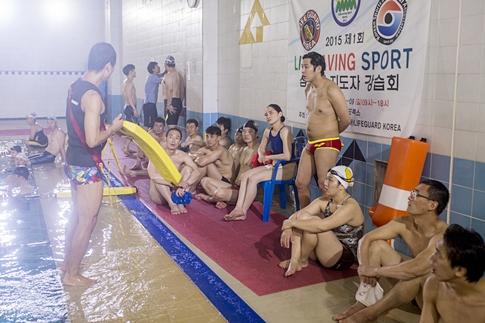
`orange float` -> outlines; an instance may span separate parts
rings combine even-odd
[[[393,137],[390,150],[390,155],[382,189],[377,206],[372,206],[368,212],[372,219],[372,222],[377,226],[381,226],[386,224],[395,218],[409,214],[406,212],[409,194],[419,184],[429,147],[429,144],[424,141],[419,141],[407,138]]]

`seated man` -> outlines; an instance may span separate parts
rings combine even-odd
[[[226,117],[219,117],[217,121],[216,122],[216,126],[221,129],[221,137],[219,142],[219,146],[220,145],[227,149],[231,146],[232,143],[229,137],[227,137],[231,130],[231,119]]]
[[[202,146],[201,142],[203,141],[202,137],[198,134],[198,121],[195,119],[188,119],[186,122],[186,132],[187,136],[186,140],[182,143],[181,144],[181,150],[185,152],[194,151],[196,151],[203,147]]]
[[[248,127],[244,127],[242,136],[246,145],[241,154],[237,163],[239,164],[237,176],[233,182],[233,184],[217,179],[209,177],[202,178],[201,185],[208,194],[198,194],[194,197],[199,200],[204,200],[211,203],[216,203],[216,207],[220,209],[227,207],[227,204],[234,205],[237,200],[239,187],[241,182],[242,173],[252,168],[252,158],[257,152],[260,143],[257,141],[258,133],[254,128]],[[251,119],[250,121],[254,123]],[[231,147],[235,145],[234,143]]]
[[[421,316],[420,323],[438,323],[441,317],[442,323],[467,322],[485,322],[485,280],[483,276],[485,269],[485,246],[483,238],[477,233],[466,229],[456,224],[452,224],[446,229],[443,239],[436,242],[436,251],[431,257],[432,274],[428,278],[424,286],[424,305]]]
[[[448,225],[438,217],[445,208],[449,199],[448,189],[440,182],[433,180],[424,180],[409,194],[407,211],[410,215],[396,218],[385,225],[377,228],[367,234],[361,239],[358,250],[359,267],[358,272],[362,284],[376,286],[378,277],[386,277],[394,280],[394,286],[384,297],[373,304],[368,303],[367,306],[358,301],[345,312],[334,317],[337,322],[367,322],[376,320],[378,316],[392,309],[409,302],[416,298],[418,305],[422,305],[422,289],[431,269],[429,258],[435,249],[435,245],[442,237]],[[392,248],[386,241],[398,237],[402,237],[409,248],[414,258],[404,262],[399,253]]]
[[[26,140],[26,144],[32,147],[39,148],[46,148],[48,144],[48,139],[45,133],[44,128],[37,123],[36,119],[37,115],[35,112],[30,112],[32,113],[27,114],[26,119],[27,124],[30,125],[30,135],[28,140]]]
[[[34,193],[34,188],[30,185],[28,180],[30,175],[29,171],[26,167],[22,166],[20,167],[16,167],[13,172],[13,175],[9,175],[6,180],[9,190],[19,187],[18,195],[26,195]]]
[[[291,249],[291,259],[281,262],[279,266],[286,270],[285,277],[290,276],[308,266],[308,258],[318,262],[328,269],[339,270],[347,269],[357,261],[357,249],[358,243],[364,232],[364,216],[358,202],[348,193],[347,188],[353,186],[354,180],[352,171],[348,166],[338,165],[329,170],[324,185],[329,201],[322,197],[313,201],[310,205],[292,215],[289,219],[284,221],[282,228],[282,233],[280,241],[282,247]]]
[[[141,176],[148,176],[147,170],[142,168],[142,163],[148,163],[148,158],[139,147],[138,149],[137,158],[136,163],[132,167],[128,169],[125,165],[123,169],[124,174],[132,177]],[[148,132],[156,141],[160,143],[162,147],[165,147],[166,134],[164,130],[165,126],[165,120],[160,117],[155,117],[153,128],[149,129]]]
[[[192,157],[199,168],[200,174],[199,181],[205,176],[220,180],[229,184],[233,173],[233,160],[227,149],[221,146],[219,143],[221,135],[221,131],[218,127],[210,126],[206,130],[206,147],[201,148],[197,152],[188,154]]]
[[[244,140],[243,135],[243,125],[236,130],[236,131],[234,135],[234,143],[230,146],[228,150],[232,157],[233,157],[234,163],[234,168],[233,177],[231,181],[232,182],[234,182],[235,178],[239,173],[240,161],[240,157],[247,144]]]
[[[171,200],[172,191],[175,190],[177,195],[181,196],[185,194],[185,191],[189,191],[193,190],[199,176],[199,172],[198,168],[189,156],[184,152],[178,149],[182,138],[181,131],[177,128],[170,128],[166,135],[166,146],[165,150],[168,155],[176,167],[181,173],[182,179],[177,188],[176,187],[164,180],[158,172],[153,164],[149,163],[147,171],[150,178],[150,198],[154,203],[162,205],[167,204],[169,205],[171,214],[176,214],[187,213],[186,207],[182,204],[176,204]]]
[[[62,162],[65,162],[66,158],[65,151],[65,134],[62,129],[59,128],[57,124],[57,117],[52,115],[47,118],[47,127],[51,132],[48,145],[44,152],[39,156],[35,156],[29,157],[30,159],[28,164],[31,165],[47,163],[53,163],[55,160],[57,155],[60,153],[62,158]]]

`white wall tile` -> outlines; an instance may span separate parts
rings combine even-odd
[[[470,160],[474,160],[476,155],[476,151],[477,133],[470,131],[456,130],[454,137],[454,157],[466,159]]]

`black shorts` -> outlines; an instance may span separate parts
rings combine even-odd
[[[148,102],[143,105],[144,125],[144,126],[148,128],[152,128],[154,124],[156,118],[158,117],[156,105],[155,103]]]
[[[334,270],[344,270],[350,268],[356,261],[354,254],[352,252],[346,245],[342,244],[343,251],[341,256],[337,263],[331,267],[327,268],[329,269]]]
[[[223,176],[222,175],[221,181],[226,182],[226,183],[231,184],[229,180]]]
[[[176,110],[175,114],[171,114],[167,109],[167,100],[164,100],[165,108],[165,116],[167,125],[177,125],[179,117],[183,108],[181,99],[179,98],[172,98],[172,105],[175,110]]]
[[[130,106],[125,106],[124,111],[126,118],[125,120],[129,121],[138,125],[139,121],[138,117],[135,117],[134,114],[134,109]]]

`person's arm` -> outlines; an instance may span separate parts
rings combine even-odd
[[[103,131],[100,131],[100,117],[103,105],[103,103],[100,95],[91,89],[82,96],[81,104],[85,114],[84,125],[87,147],[93,148],[104,142],[112,135],[122,127],[123,123],[122,114],[120,113],[113,121],[112,125],[107,129]]]
[[[269,135],[270,127],[269,127],[267,128],[266,128],[263,134],[263,136],[257,152],[258,154],[258,159],[259,163],[263,164],[264,162],[264,154],[266,150],[269,140]]]
[[[422,276],[430,272],[431,266],[429,259],[434,252],[436,242],[443,238],[443,234],[437,234],[429,242],[427,248],[422,251],[414,258],[400,263],[396,265],[380,267],[364,266],[358,270],[359,274],[369,277],[378,277],[382,276],[402,280],[407,280]]]
[[[192,171],[190,175],[186,180],[187,181],[181,182],[180,181],[179,186],[185,190],[189,188],[191,186],[196,183],[200,175],[200,172],[198,167],[197,166],[189,156],[185,153],[184,153],[183,162],[184,163],[192,169]]]
[[[284,221],[282,228],[282,233],[280,239],[280,243],[282,247],[287,248],[291,247],[292,237],[292,228],[284,228],[286,222],[296,220],[298,217],[306,215],[314,215],[319,214],[324,211],[328,201],[323,200],[320,198],[314,200],[307,206],[291,215],[288,220]]]
[[[288,128],[286,127],[285,127],[281,130],[280,135],[282,140],[283,146],[283,153],[281,154],[265,156],[262,158],[266,161],[267,160],[272,160],[276,161],[280,160],[284,160],[289,161],[292,157],[292,136]]]
[[[194,160],[194,161],[199,167],[203,167],[209,164],[213,163],[221,157],[223,150],[219,149],[216,150],[211,152]]]
[[[60,154],[61,154],[62,161],[61,162],[65,163],[66,161],[65,142],[65,133],[62,131],[57,131],[57,136],[56,136],[58,141]]]
[[[334,85],[329,88],[328,93],[328,97],[329,101],[332,105],[338,119],[338,125],[339,133],[343,132],[347,128],[350,123],[350,117],[347,103],[345,97],[343,93],[338,86],[339,85]]]
[[[437,298],[439,286],[439,282],[434,275],[427,278],[423,291],[423,307],[421,312],[420,323],[438,323],[441,316],[440,315],[437,310],[436,305]]]
[[[313,233],[319,233],[329,231],[333,229],[343,225],[353,220],[356,215],[358,215],[360,210],[355,210],[356,204],[347,203],[336,210],[332,216],[323,219],[319,217],[314,216],[309,219],[289,219],[284,221],[282,229],[290,228],[294,228]],[[323,200],[322,202],[318,203],[319,208],[316,212],[310,214],[319,214],[320,212],[324,212],[326,205]]]

